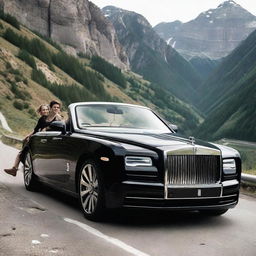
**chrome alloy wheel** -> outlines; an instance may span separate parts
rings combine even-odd
[[[80,184],[80,198],[83,209],[84,209],[85,213],[89,214],[93,214],[97,206],[98,200],[99,189],[98,184],[98,180],[95,168],[92,164],[88,163],[83,168],[81,173]]]
[[[30,154],[27,154],[24,166],[24,182],[26,186],[29,186],[31,182],[33,173],[32,163]]]

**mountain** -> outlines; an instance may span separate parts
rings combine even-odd
[[[108,19],[113,23],[119,40],[127,53],[131,69],[140,74],[146,79],[158,84],[164,88],[168,89],[173,94],[181,99],[191,103],[198,100],[197,87],[200,83],[201,79],[192,65],[188,62],[176,51],[162,39],[159,36],[153,29],[147,20],[141,15],[136,13],[111,6],[107,6],[103,8],[103,12]]]
[[[222,137],[256,141],[256,73],[256,30],[248,36],[230,55],[225,58],[223,62],[211,76],[209,80],[203,85],[205,96],[199,104],[200,109],[206,113],[207,117],[198,130],[198,136],[205,138],[218,139]]]
[[[38,117],[35,111],[39,104],[46,103],[53,99],[61,101],[63,105],[63,114],[66,115],[65,111],[69,103],[84,101],[114,101],[130,103],[148,106],[161,114],[166,120],[179,126],[181,131],[190,135],[192,130],[194,130],[202,119],[192,106],[184,103],[169,92],[150,82],[143,79],[141,76],[130,71],[120,69],[98,56],[89,57],[81,53],[79,58],[67,54],[60,45],[53,41],[49,38],[33,32],[19,23],[16,18],[8,14],[0,12],[0,111],[6,118],[11,129],[16,133],[20,135],[24,135],[31,131]],[[0,132],[2,131],[0,122]]]
[[[0,6],[3,11],[14,16],[23,24],[32,30],[36,31],[45,36],[49,37],[63,45],[68,53],[76,54],[77,53],[82,53],[88,55],[98,55],[106,59],[121,68],[127,68],[128,63],[126,55],[119,43],[116,36],[115,31],[112,25],[104,16],[99,8],[95,5],[87,0],[0,0]]]
[[[200,75],[203,81],[206,81],[209,76],[218,66],[222,61],[224,59],[219,59],[217,60],[211,59],[205,56],[193,56],[189,61],[194,68]],[[200,87],[199,90],[201,90]]]
[[[195,19],[185,23],[178,22],[178,21],[167,23],[160,23],[154,27],[155,31],[167,42],[175,48],[181,54],[188,59],[194,56],[201,56],[202,54],[212,59],[219,59],[229,54],[232,50],[238,46],[240,42],[246,38],[256,27],[256,17],[243,8],[232,0],[227,0],[221,4],[215,9],[211,9],[202,13]]]

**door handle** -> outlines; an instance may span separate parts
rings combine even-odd
[[[53,137],[52,140],[57,141],[58,140],[62,140],[62,138],[60,137]]]
[[[40,142],[42,143],[46,143],[47,141],[47,139],[41,139]]]

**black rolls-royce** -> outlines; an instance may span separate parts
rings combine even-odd
[[[65,124],[61,122],[52,122],[49,131],[36,133],[31,139],[28,145],[28,152],[24,160],[24,180],[25,186],[29,191],[37,188],[39,182],[45,183],[79,198],[83,212],[88,219],[96,220],[102,217],[105,209],[125,207],[170,209],[175,210],[198,210],[208,214],[221,215],[238,203],[240,181],[241,175],[241,162],[239,153],[234,149],[181,136],[174,132],[173,127],[153,111],[146,107],[128,104],[103,102],[91,102],[87,103],[74,103],[69,106],[69,119]]]

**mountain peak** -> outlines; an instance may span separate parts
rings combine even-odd
[[[172,23],[162,24],[155,27],[156,32],[171,45],[175,44],[175,49],[181,53],[187,58],[203,54],[208,56],[209,58],[216,59],[224,57],[232,50],[254,30],[256,29],[256,17],[233,0],[227,0],[214,9],[210,9],[201,13],[193,20],[179,25]]]
[[[232,0],[227,0],[225,1],[221,4],[217,7],[219,8],[226,7],[234,6],[232,7],[239,7],[241,6],[234,1]]]

